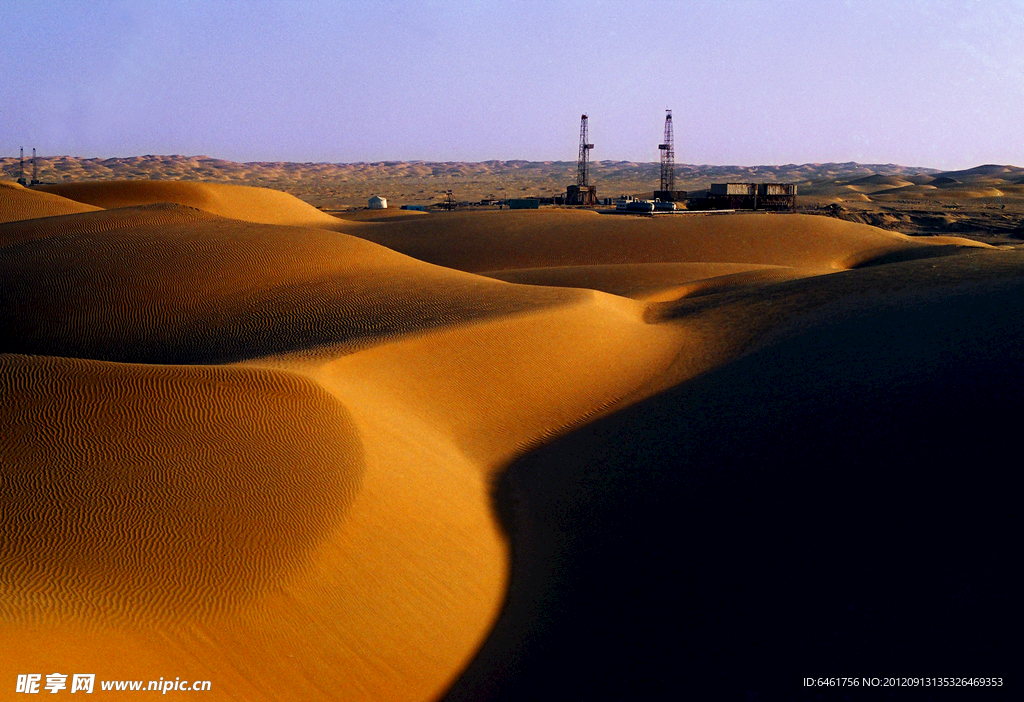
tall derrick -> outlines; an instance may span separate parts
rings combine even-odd
[[[674,141],[672,117],[672,113],[670,109],[666,111],[663,143],[659,145],[661,170],[660,177],[660,191],[667,192],[675,191],[674,175]]]
[[[594,144],[588,143],[588,116],[584,113],[581,118],[580,139],[577,174],[577,185],[585,189],[589,184],[589,151],[594,148]]]
[[[596,186],[589,184],[589,153],[595,146],[588,141],[588,116],[583,114],[581,120],[579,149],[576,184],[567,186],[566,203],[570,205],[597,205]]]

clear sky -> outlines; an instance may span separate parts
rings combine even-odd
[[[16,155],[19,146],[36,147],[41,154],[104,157],[155,154],[208,155],[231,160],[348,162],[391,160],[476,161],[495,159],[576,160],[580,113],[588,113],[594,160],[657,161],[665,108],[674,109],[677,163],[758,165],[852,160],[954,169],[988,163],[1024,163],[1024,0],[716,0],[712,1],[526,0],[0,0],[0,26],[4,32],[0,86],[0,155]]]

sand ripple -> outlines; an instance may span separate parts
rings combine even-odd
[[[70,612],[157,618],[210,615],[267,590],[304,562],[309,552],[340,519],[359,488],[363,468],[361,443],[344,407],[308,379],[282,372],[232,368],[147,366],[7,355],[0,357],[0,420],[6,429],[0,440],[0,468],[5,503],[0,522],[7,591],[3,601],[4,618],[59,617]]]

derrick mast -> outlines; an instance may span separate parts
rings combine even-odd
[[[581,120],[579,148],[576,183],[568,186],[566,196],[566,204],[588,206],[597,204],[596,186],[591,185],[589,181],[589,153],[595,146],[588,141],[588,115],[583,114]]]
[[[581,189],[585,189],[589,184],[589,151],[594,148],[594,144],[588,143],[588,116],[584,113],[581,118],[580,139],[577,174],[577,184]]]
[[[666,111],[663,143],[659,144],[660,156],[660,191],[665,192],[670,192],[675,190],[674,176],[674,141],[672,115],[671,109]]]

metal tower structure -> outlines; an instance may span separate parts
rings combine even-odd
[[[37,149],[33,148],[32,153],[32,157],[33,175],[30,184],[35,185],[41,183],[38,179],[38,170],[37,165],[36,150]]]
[[[19,176],[17,182],[23,186],[27,184],[24,173],[24,149],[22,146],[20,150],[19,171]]]
[[[672,116],[670,108],[666,113],[663,143],[659,145],[660,155],[660,191],[667,192],[675,191],[674,175],[674,142]]]
[[[577,184],[581,189],[585,189],[589,184],[589,151],[594,148],[594,144],[588,143],[588,118],[586,114],[583,114],[581,119],[580,140],[577,173]]]

